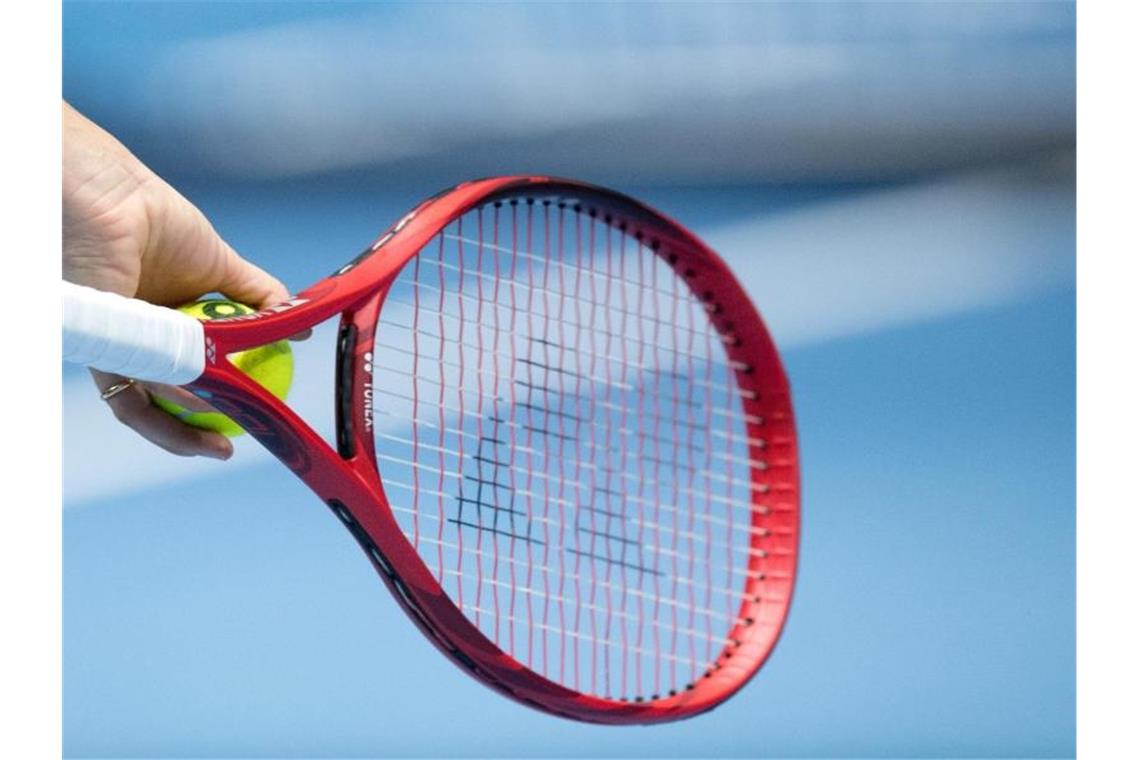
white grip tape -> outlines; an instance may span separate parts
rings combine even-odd
[[[139,379],[181,385],[201,377],[205,367],[205,338],[202,324],[195,318],[172,309],[70,283],[63,282],[63,359],[67,361]]]

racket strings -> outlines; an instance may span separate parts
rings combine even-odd
[[[593,299],[575,298],[576,306],[585,305],[600,308],[627,318],[631,317],[673,332],[681,331],[699,335],[705,334],[689,327],[679,326],[657,315],[647,315],[628,308],[628,302],[623,298],[631,288],[630,282],[622,281],[624,286],[617,291],[623,295],[622,307],[617,307],[611,302],[605,302]],[[564,294],[552,290],[546,285],[533,285],[527,284],[528,299],[526,312],[530,312],[538,306],[532,296],[537,292],[543,299],[542,303],[549,304],[549,297],[553,295],[558,296],[559,300],[564,300]],[[455,265],[443,263],[439,265],[442,270],[456,273],[461,277],[476,277],[479,283],[486,279],[496,279],[484,274],[463,270]],[[482,296],[472,296],[460,292],[452,294],[460,305],[469,300],[482,301]],[[604,333],[608,332],[595,326],[565,320],[564,326],[587,328]],[[604,297],[608,300],[612,295],[608,279]],[[678,348],[659,346],[659,350],[677,352]],[[437,290],[431,286],[422,285],[425,290]],[[718,336],[720,340],[726,342],[731,339]],[[543,313],[544,320],[550,318],[549,314]],[[651,293],[658,294],[662,291],[653,289]],[[645,294],[640,291],[633,291],[641,295]],[[558,319],[566,319],[560,314]],[[454,242],[457,238],[449,236]]]
[[[762,470],[768,468],[765,460],[739,456],[729,453],[716,453],[709,456],[709,464],[713,461],[743,464]],[[416,419],[411,421],[425,427],[431,427],[446,433],[470,436],[475,435],[457,428],[440,428],[428,419]],[[392,390],[382,389],[377,391],[377,395],[387,396],[398,401],[411,401],[411,397]],[[493,416],[493,421],[507,428],[520,427],[520,423]],[[614,453],[620,451],[615,447],[604,449],[590,442],[580,444],[589,449]],[[704,450],[702,446],[690,442],[681,444],[681,448],[694,452],[700,452]],[[455,386],[452,390],[458,394],[479,394],[478,390]],[[388,369],[392,373],[416,380],[417,375],[397,369]],[[661,436],[644,435],[642,439],[654,442],[672,442]],[[626,425],[618,429],[619,433],[631,435],[638,432]],[[383,415],[398,419],[408,420],[406,416],[401,418],[395,413],[388,410],[380,410]],[[532,432],[539,432],[545,435],[560,435],[557,430],[540,429]],[[712,479],[719,479],[711,468],[700,470]],[[727,415],[728,410],[708,409],[712,415],[723,414]],[[684,427],[689,428],[688,433],[701,427],[688,422]],[[433,379],[418,378],[419,383],[437,384]],[[695,465],[677,462],[675,466],[693,469]],[[600,406],[616,409],[617,405],[601,403]],[[456,407],[446,406],[445,411],[458,412]],[[533,408],[531,404],[522,403],[523,408]],[[647,411],[648,416],[658,416]],[[518,383],[528,388],[527,383]],[[456,453],[446,449],[446,453]],[[579,422],[583,421],[575,418]]]
[[[727,525],[727,521],[713,516],[695,514],[690,510],[666,503],[655,502],[637,497],[627,493],[622,498],[644,505],[648,505],[660,510],[682,514],[693,521],[699,521],[722,526]],[[693,531],[670,531],[668,533],[678,533],[685,539],[706,541],[710,546],[721,548],[736,548],[729,544],[702,537]],[[451,473],[444,471],[445,477],[462,478],[491,487],[505,488],[505,484],[498,481]],[[378,457],[382,461],[405,466],[414,465],[412,461],[381,453]],[[634,520],[619,513],[592,506],[582,506],[581,508],[617,518]],[[773,531],[766,527],[754,527],[750,525],[746,528],[750,534],[761,537],[770,535]],[[547,496],[553,501],[563,506],[574,507],[582,503],[551,496]],[[544,495],[514,487],[514,492],[519,496],[534,498]],[[482,505],[494,511],[520,515],[519,510],[488,505]],[[748,556],[767,556],[766,549],[746,549]],[[377,433],[388,441],[410,443],[408,439]],[[439,473],[437,469],[427,464],[417,465],[426,472]],[[385,479],[385,484],[400,484],[400,481]],[[528,516],[528,520],[542,522],[543,518]],[[549,477],[541,473],[535,476],[545,479]],[[685,495],[692,496],[694,492],[690,488]],[[658,525],[656,530],[666,530]],[[734,507],[739,507],[744,505],[730,505]],[[429,449],[434,447],[424,445]],[[426,493],[426,488],[420,491]]]
[[[446,593],[490,639],[532,669],[572,689],[614,698],[646,699],[692,686],[729,642],[727,632],[739,624],[746,582],[762,579],[766,550],[754,547],[769,531],[752,523],[767,511],[753,504],[768,488],[753,476],[765,466],[756,453],[765,443],[747,435],[745,414],[734,372],[745,368],[728,359],[704,305],[642,239],[573,209],[526,203],[483,206],[454,221],[415,257],[395,282],[379,321],[375,386],[387,423],[375,435],[378,464],[400,525]]]
[[[517,249],[509,249],[496,243],[489,243],[483,240],[482,246],[484,250],[535,262],[542,267],[559,269],[573,273],[576,279],[574,289],[580,289],[582,276],[590,277],[592,281],[601,280],[616,284],[620,287],[629,285],[628,281],[618,275],[596,270],[585,270],[574,265],[567,264],[559,258],[548,258]],[[640,282],[637,287],[638,291],[645,293],[655,293],[671,298],[675,295],[671,290],[658,288],[652,283]],[[464,242],[473,247],[480,246],[479,238],[466,237],[453,233],[448,233],[449,239]],[[592,300],[578,298],[576,303],[597,304],[596,299]],[[561,295],[561,291],[555,291],[555,295]],[[545,293],[546,289],[539,289]]]
[[[711,611],[688,603],[674,602],[664,598],[660,603],[670,606],[678,606],[698,612],[706,612]],[[766,573],[744,570],[735,571],[731,574],[749,579],[761,580],[766,577]],[[740,585],[734,585],[729,587],[719,587],[713,590],[725,594],[740,594]],[[738,615],[721,614],[720,618],[727,621],[737,622],[743,619]],[[690,586],[697,586],[701,582],[686,578],[679,578],[678,583]],[[410,510],[403,507],[393,506],[393,511],[410,514]],[[517,561],[509,557],[503,557],[500,561],[508,563]],[[577,576],[567,573],[565,577],[570,580],[575,580]],[[434,543],[431,538],[422,538],[420,541]],[[456,544],[444,543],[449,548],[456,548]],[[622,591],[621,586],[611,585],[609,587]],[[639,593],[631,588],[627,593],[634,594]],[[521,540],[529,540],[524,536],[515,536]],[[400,484],[403,488],[409,488],[408,484]],[[510,535],[508,531],[502,531],[503,535]],[[599,581],[599,585],[607,585]]]
[[[436,340],[441,339],[440,335],[425,329],[413,328],[409,325],[401,323],[393,317],[387,323],[394,327],[400,327],[408,330],[415,329],[423,336]],[[691,358],[706,359],[704,355],[689,354],[681,350],[673,348],[657,348],[658,351],[677,354]],[[660,371],[650,366],[633,363],[626,361],[627,367],[643,372]],[[584,352],[592,358],[607,361],[620,361],[617,356],[604,355],[588,352]],[[580,327],[586,327],[615,340],[622,337],[604,329],[585,326]],[[744,370],[748,367],[742,363],[734,362],[725,362],[723,366],[732,370]],[[413,305],[394,297],[390,297],[385,303],[389,305],[411,306]],[[653,345],[649,342],[631,338],[626,335],[625,340],[647,345]],[[562,348],[547,341],[540,341],[547,347]],[[477,348],[476,344],[470,343],[463,343],[465,348]],[[695,379],[691,381],[694,385],[705,385],[703,381]],[[453,314],[445,314],[449,319],[458,320]],[[497,334],[501,332],[497,328],[493,331]],[[576,327],[580,325],[571,325]]]

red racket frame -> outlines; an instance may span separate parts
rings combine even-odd
[[[359,542],[406,613],[444,654],[498,692],[545,712],[582,721],[613,724],[662,722],[689,717],[712,708],[740,689],[767,659],[783,627],[794,587],[799,529],[799,492],[797,448],[789,386],[775,347],[756,309],[723,261],[689,232],[665,216],[624,195],[576,181],[536,176],[515,176],[469,181],[423,202],[386,231],[354,261],[284,304],[251,315],[205,322],[207,364],[204,376],[189,386],[235,420],[303,480],[329,506]],[[372,354],[374,331],[387,291],[401,269],[450,221],[479,205],[531,193],[539,201],[565,202],[620,226],[658,252],[705,305],[731,359],[745,366],[736,373],[752,459],[766,461],[766,469],[752,467],[753,496],[753,546],[767,555],[751,557],[737,624],[728,634],[728,644],[703,676],[677,691],[634,701],[605,699],[572,691],[530,670],[495,645],[453,605],[402,532],[391,511],[375,461],[371,409],[371,364],[385,359]],[[291,409],[227,361],[227,354],[289,337],[340,314],[337,364],[337,441],[333,448]]]

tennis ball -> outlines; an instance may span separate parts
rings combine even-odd
[[[231,354],[227,357],[237,368],[247,374],[278,398],[284,400],[291,386],[293,374],[292,348],[286,339],[277,342]],[[219,412],[201,413],[191,412],[164,398],[154,396],[152,400],[155,405],[186,423],[199,428],[215,431],[230,437],[240,436],[244,431],[236,422]],[[206,299],[182,305],[178,310],[204,321],[253,313],[254,309],[243,304],[222,299]]]

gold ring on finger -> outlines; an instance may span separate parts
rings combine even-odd
[[[108,401],[134,385],[136,381],[133,379],[127,379],[127,380],[113,384],[105,390],[101,392],[101,400]]]

